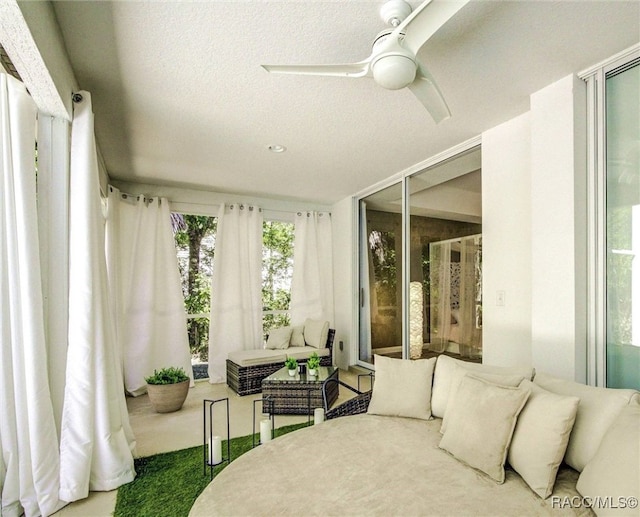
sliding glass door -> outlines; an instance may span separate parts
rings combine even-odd
[[[606,335],[606,384],[610,387],[631,388],[640,389],[640,59],[607,73],[605,86],[606,116]]]
[[[367,364],[373,364],[375,354],[402,357],[402,262],[403,251],[402,212],[402,185],[398,183],[375,193],[360,200],[360,249],[359,253],[360,267],[360,298],[359,319],[360,323],[359,360]]]
[[[480,149],[477,147],[421,171],[359,200],[359,362],[365,366],[373,364],[375,355],[415,359],[432,357],[444,353],[467,360],[482,361],[482,311],[481,160]]]

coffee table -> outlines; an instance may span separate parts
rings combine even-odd
[[[333,367],[319,366],[317,375],[311,376],[305,373],[299,373],[295,376],[290,376],[285,366],[262,380],[262,390],[263,412],[275,414],[301,414],[305,415],[312,414],[315,408],[324,407],[322,389],[324,382],[331,377],[338,380],[339,370]],[[326,392],[328,408],[334,403],[338,396],[339,384],[331,381],[327,386]]]

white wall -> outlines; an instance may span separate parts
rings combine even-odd
[[[569,76],[532,94],[530,111],[482,133],[483,276],[483,361],[488,364],[505,365],[526,364],[546,373],[583,382],[586,378],[587,215],[586,176],[586,84],[574,76]],[[356,254],[356,235],[342,227],[334,232],[336,279],[336,314],[344,315],[344,321],[337,322],[344,333],[349,326],[349,318],[355,319],[353,311],[357,285],[351,273],[338,273],[339,268],[355,267],[350,253]],[[350,198],[334,206],[334,214],[352,209]],[[354,340],[358,330],[352,327],[349,339]],[[505,302],[498,305],[499,292]]]
[[[532,326],[533,364],[536,369],[564,378],[585,382],[587,357],[586,344],[587,313],[586,309],[587,257],[586,140],[586,83],[573,76],[569,76],[531,95],[532,157],[531,203],[532,207]]]
[[[531,116],[526,113],[482,134],[483,260],[483,359],[484,363],[508,366],[532,363],[531,334],[531,203],[530,199],[531,177],[530,155],[531,143]],[[498,303],[498,293],[502,294],[503,304]]]
[[[338,368],[347,369],[349,365],[355,363],[356,357],[352,349],[356,344],[353,336],[357,335],[354,321],[355,317],[354,310],[357,297],[357,284],[354,279],[354,267],[357,250],[357,236],[355,232],[355,226],[352,197],[348,197],[334,204],[332,208],[333,259],[334,269],[334,294],[336,335],[334,345],[334,361]],[[340,341],[344,343],[340,351]]]

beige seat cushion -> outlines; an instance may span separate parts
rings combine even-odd
[[[592,387],[540,373],[535,376],[534,383],[551,392],[563,395],[575,396],[580,399],[575,422],[572,430],[564,459],[567,464],[580,472],[584,469],[585,465],[593,458],[607,430],[622,409],[631,403],[640,403],[640,393],[634,390]]]
[[[439,446],[463,462],[483,472],[500,484],[505,480],[504,466],[507,454],[518,416],[525,404],[530,392],[524,389],[495,385],[469,374],[464,377],[448,411],[449,424],[443,436]]]
[[[282,352],[278,350],[262,349],[258,349],[254,350],[244,350],[233,352],[228,354],[228,359],[240,366],[250,366],[280,362],[284,363],[286,359],[286,355]]]
[[[531,390],[531,395],[518,418],[508,455],[508,462],[523,478],[535,493],[544,499],[551,495],[559,466],[562,462],[574,423],[579,401],[578,397],[564,396],[549,392],[526,380],[520,386]]]
[[[330,355],[330,350],[327,348],[317,349],[313,347],[308,346],[300,347],[295,347],[291,346],[285,351],[287,357],[292,357],[298,360],[308,359],[313,353],[317,353],[319,357],[324,357]]]
[[[606,433],[595,455],[581,473],[577,483],[577,489],[584,496],[594,501],[598,500],[612,500],[616,507],[612,503],[608,509],[601,507],[597,504],[592,507],[598,516],[640,515],[638,507],[631,507],[640,500],[640,405],[633,404],[623,408]]]
[[[501,367],[467,362],[454,359],[445,355],[440,355],[437,361],[434,373],[431,404],[431,412],[435,417],[443,418],[445,414],[452,381],[454,380],[456,365],[469,371],[474,374],[481,373],[503,375],[518,375],[530,380],[532,379],[534,371],[532,367]]]
[[[372,395],[367,413],[388,416],[398,416],[428,420],[431,416],[430,404],[432,379],[436,358],[425,360],[408,360],[396,359],[375,355],[374,360],[376,372]]]

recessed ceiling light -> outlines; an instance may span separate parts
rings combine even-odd
[[[267,148],[272,152],[277,153],[281,153],[286,151],[286,147],[282,145],[278,144],[272,144],[267,146]]]

